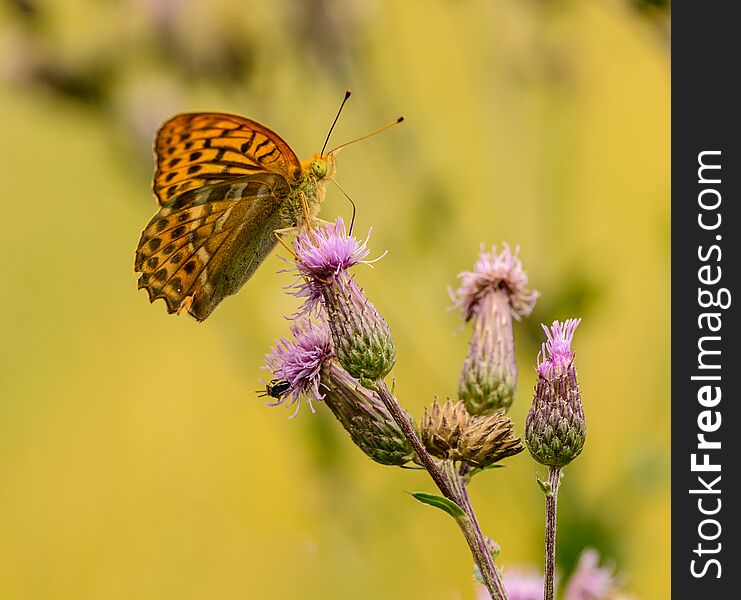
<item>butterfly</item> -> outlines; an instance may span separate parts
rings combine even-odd
[[[153,189],[160,208],[144,229],[136,251],[135,271],[141,273],[137,287],[147,289],[150,303],[162,297],[169,313],[188,313],[199,321],[205,320],[226,296],[236,293],[254,273],[277,243],[277,234],[294,232],[300,227],[315,222],[328,185],[336,175],[336,155],[340,148],[376,133],[402,120],[398,119],[376,131],[324,153],[329,136],[320,153],[301,162],[287,143],[272,130],[250,119],[234,114],[214,112],[177,114],[164,123],[156,134],[154,146],[156,161]],[[330,132],[350,94],[348,90]]]

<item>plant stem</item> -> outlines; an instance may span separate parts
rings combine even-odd
[[[551,466],[549,470],[549,477],[548,482],[550,487],[550,491],[546,496],[546,522],[545,545],[545,579],[544,600],[554,600],[554,594],[555,565],[556,547],[557,511],[557,501],[561,475],[561,471],[560,467]]]
[[[445,471],[441,469],[425,448],[405,412],[391,393],[383,380],[374,382],[374,389],[416,452],[419,460],[428,472],[442,494],[457,504],[465,512],[465,517],[457,521],[464,535],[487,588],[493,600],[507,600],[506,592],[478,523],[467,493],[465,483],[457,471],[452,461],[444,461]]]
[[[465,480],[460,474],[453,461],[444,461],[449,478],[454,484],[457,497],[457,502],[466,514],[468,531],[461,523],[461,527],[468,542],[477,565],[487,588],[494,599],[507,599],[507,594],[500,576],[494,564],[494,560],[488,544],[481,530],[469,497]]]
[[[457,502],[455,493],[449,482],[425,448],[404,411],[389,390],[385,382],[381,380],[374,383],[374,388],[409,442],[410,442],[422,464],[429,473],[434,482],[445,497]]]

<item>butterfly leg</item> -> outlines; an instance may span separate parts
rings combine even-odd
[[[180,315],[189,311],[194,299],[194,295],[187,295],[182,301],[179,306],[177,310],[177,314]]]
[[[294,258],[298,262],[299,258],[295,251],[287,244],[282,240],[282,235],[287,234],[294,234],[298,231],[296,227],[289,227],[291,228],[286,228],[274,230],[273,233],[277,241],[285,248],[289,251]],[[317,277],[318,280],[326,285],[330,285],[332,281],[328,281]]]
[[[310,216],[308,204],[304,193],[300,192],[300,197],[303,213],[307,228],[314,239],[314,226],[323,227],[332,226],[334,224],[325,220],[315,217]]]
[[[291,227],[287,228],[277,229],[272,232],[278,242],[287,250],[288,250],[295,259],[297,258],[295,251],[287,244],[283,241],[282,236],[295,234],[297,231],[297,227]]]
[[[300,200],[305,221],[310,231],[311,229],[311,219],[309,211],[308,203],[304,192],[300,192]]]

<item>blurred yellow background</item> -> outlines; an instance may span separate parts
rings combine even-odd
[[[667,9],[663,2],[565,0],[354,1],[12,0],[0,6],[1,252],[5,259],[0,307],[0,599],[406,598],[473,599],[470,556],[460,533],[446,516],[416,503],[402,492],[433,489],[422,473],[375,465],[354,447],[324,406],[288,421],[291,411],[267,407],[256,397],[263,358],[275,338],[286,334],[297,301],[282,290],[291,280],[274,254],[238,295],[227,299],[205,323],[166,315],[163,302],[151,305],[137,287],[132,263],[140,232],[157,207],[151,192],[151,138],[158,123],[175,112],[212,109],[239,112],[274,128],[303,159],[319,149],[346,86],[355,91],[332,137],[340,143],[404,114],[406,123],[343,152],[337,179],[358,205],[357,232],[373,227],[371,253],[390,252],[375,268],[358,271],[361,283],[391,325],[398,347],[397,393],[404,406],[417,417],[434,396],[453,396],[468,340],[446,294],[458,271],[471,269],[481,243],[518,245],[532,285],[543,293],[533,317],[515,325],[520,371],[518,399],[511,412],[521,432],[530,403],[542,322],[582,316],[575,343],[588,427],[586,451],[566,471],[560,503],[559,564],[567,573],[583,546],[594,546],[625,575],[626,589],[640,599],[666,598],[669,593],[669,70]],[[472,494],[484,531],[502,545],[499,565],[541,565],[544,507],[533,461],[526,452],[473,481]],[[348,202],[331,188],[321,216],[350,215]]]

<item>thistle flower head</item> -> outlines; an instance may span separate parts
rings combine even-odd
[[[562,467],[569,463],[581,453],[585,442],[586,426],[571,344],[574,332],[581,320],[571,319],[564,323],[554,322],[550,329],[544,326],[547,340],[543,345],[538,362],[538,379],[531,408],[526,420],[525,437],[528,449],[537,462],[547,466]]]
[[[439,458],[458,460],[460,456],[458,450],[458,441],[462,433],[469,424],[470,416],[462,402],[454,402],[448,399],[442,406],[436,398],[431,406],[425,409],[421,423],[420,430],[422,442],[432,455]]]
[[[312,398],[319,401],[325,397],[321,389],[320,375],[322,364],[333,356],[332,341],[329,330],[324,322],[314,323],[302,318],[291,325],[293,339],[281,338],[266,356],[265,361],[266,367],[277,380],[286,382],[288,386],[276,401],[268,404],[273,405],[281,404],[290,399],[288,406],[297,405],[294,417],[300,408],[300,397],[305,396],[313,413]]]
[[[512,252],[508,244],[504,243],[502,251],[498,253],[495,245],[488,253],[482,243],[479,256],[472,271],[461,272],[458,277],[461,281],[458,289],[451,293],[455,308],[460,309],[466,321],[470,320],[478,311],[482,299],[492,292],[503,291],[507,294],[514,318],[529,315],[534,307],[539,292],[527,290],[528,277],[518,256],[519,246]]]
[[[402,465],[414,459],[415,455],[414,451],[401,430],[377,394],[362,386],[359,381],[350,376],[334,358],[324,364],[321,375],[323,384],[327,388],[324,401],[350,436],[353,442],[369,457],[376,462],[385,465]]]
[[[486,416],[475,416],[470,419],[468,426],[463,432],[458,442],[460,457],[471,466],[481,468],[489,466],[507,457],[516,455],[525,449],[521,439],[515,436],[512,420],[498,413]]]
[[[503,582],[507,595],[508,600],[542,600],[544,592],[544,577],[534,569],[525,570],[515,568],[503,570]],[[477,590],[477,594],[478,600],[489,600],[490,595],[484,586],[480,586]]]
[[[587,548],[581,554],[576,567],[567,584],[564,596],[567,600],[607,600],[615,597],[617,585],[616,586],[614,568],[606,566],[599,567],[599,554],[594,548]]]
[[[460,273],[461,285],[451,296],[455,303],[454,307],[460,309],[466,321],[473,320],[474,330],[459,381],[458,394],[471,414],[484,415],[508,410],[514,399],[516,391],[517,369],[512,321],[530,313],[534,306],[538,293],[526,289],[528,278],[517,255],[518,249],[513,253],[505,243],[503,249],[499,254],[494,246],[489,253],[482,247],[473,271]]]
[[[543,576],[534,571],[529,571],[507,570],[504,575],[504,585],[508,595],[509,600],[539,600],[543,599],[544,581]]]
[[[376,462],[387,465],[402,465],[414,458],[414,451],[376,394],[365,388],[338,363],[333,348],[332,338],[328,325],[323,321],[314,324],[305,318],[294,322],[291,328],[293,339],[280,339],[266,357],[266,368],[274,377],[258,395],[274,397],[276,402],[267,402],[272,406],[282,404],[290,399],[288,406],[298,405],[291,419],[298,413],[301,398],[306,398],[313,413],[312,400],[324,401],[348,433],[355,444],[367,455]]]
[[[360,380],[376,380],[386,375],[395,364],[396,350],[388,325],[347,270],[352,266],[374,262],[364,260],[368,253],[367,239],[362,243],[347,233],[343,220],[339,216],[335,224],[319,229],[315,228],[305,233],[299,233],[294,244],[297,270],[301,278],[294,295],[307,298],[298,314],[314,313],[319,306],[323,307],[331,333],[337,359],[350,375]]]
[[[547,340],[543,345],[538,357],[538,374],[544,377],[553,378],[564,372],[573,364],[574,354],[571,348],[571,343],[576,329],[580,323],[582,319],[569,319],[563,323],[555,320],[550,328],[542,324]]]
[[[363,259],[370,253],[367,247],[368,238],[361,242],[347,232],[344,221],[338,216],[334,224],[299,232],[293,245],[298,257],[297,265],[302,275],[309,278],[329,279],[340,271],[365,262]]]
[[[339,273],[359,264],[370,264],[378,260],[364,261],[370,252],[367,246],[370,232],[363,242],[348,233],[342,218],[338,217],[334,224],[301,231],[296,235],[293,246],[296,256],[296,269],[303,279],[294,295],[307,298],[306,304],[302,308],[302,312],[309,312],[316,307],[321,298],[321,289],[318,284],[330,284]]]
[[[587,548],[581,553],[576,567],[566,583],[563,596],[564,600],[628,600],[628,596],[623,595],[620,591],[620,583],[613,566],[599,566],[600,555],[592,548]],[[503,573],[503,581],[509,600],[539,600],[543,599],[544,577],[534,568],[520,568],[516,567],[512,569],[506,568]],[[490,598],[484,586],[479,586],[477,590],[478,599]],[[556,573],[556,584],[559,579]]]
[[[471,466],[480,468],[489,466],[505,458],[521,452],[524,448],[520,438],[515,437],[512,421],[499,413],[487,416],[471,416],[461,401],[453,402],[448,400],[442,407],[436,399],[430,408],[425,410],[420,427],[421,440],[429,452],[437,458],[463,461]]]

